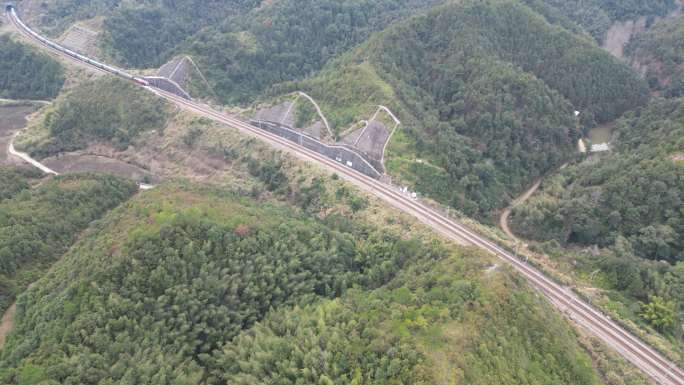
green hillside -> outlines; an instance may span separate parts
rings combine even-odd
[[[119,149],[124,150],[143,132],[154,130],[163,131],[167,118],[167,107],[162,100],[131,83],[122,79],[108,76],[100,79],[84,82],[61,96],[46,114],[39,124],[43,135],[38,137],[24,139],[18,143],[18,147],[27,151],[33,156],[40,158],[85,148],[90,142],[105,141]]]
[[[513,231],[524,237],[541,241],[553,240],[562,245],[597,245],[605,249],[600,258],[586,257],[586,263],[576,268],[590,270],[600,269],[605,287],[616,290],[635,300],[647,302],[655,295],[671,302],[672,309],[682,309],[684,294],[684,211],[682,203],[684,196],[684,98],[667,100],[659,99],[644,109],[629,113],[619,121],[617,128],[618,139],[614,153],[595,161],[585,161],[567,168],[546,182],[539,194],[524,205],[514,210],[512,220]],[[674,318],[656,329],[679,336]]]
[[[598,162],[583,162],[564,171],[550,181],[544,195],[517,210],[513,218],[521,234],[539,239],[555,239],[562,243],[597,244],[601,246],[611,246],[619,235],[630,239],[638,256],[648,259],[675,261],[684,261],[684,245],[679,242],[684,232],[681,193],[684,181],[684,169],[679,159],[684,152],[684,124],[684,98],[670,100],[659,100],[637,113],[630,113],[620,120],[617,130],[618,140],[615,153],[602,159]]]
[[[419,265],[402,274],[385,287],[369,292],[355,290],[337,300],[326,300],[316,304],[276,312],[251,329],[243,333],[214,356],[215,368],[212,373],[223,383],[237,384],[294,383],[409,384],[439,384],[458,383],[481,384],[541,383],[556,384],[594,384],[598,382],[583,354],[568,342],[575,337],[564,328],[556,327],[558,319],[514,281],[505,276],[502,283],[474,276],[463,279],[462,275],[473,273],[458,256],[438,262]],[[550,367],[542,362],[555,362]]]
[[[175,48],[204,27],[221,23],[228,19],[232,23],[249,10],[261,3],[257,0],[200,1],[196,0],[164,1],[157,0],[140,5],[133,2],[124,2],[107,16],[103,25],[103,45],[113,58],[123,65],[140,68],[158,67],[171,58]]]
[[[10,182],[15,186],[9,190],[3,183],[0,189],[0,267],[0,313],[4,312],[17,295],[46,272],[50,265],[56,261],[76,239],[80,231],[84,230],[90,223],[131,196],[137,189],[133,183],[107,176],[84,175],[59,177],[51,180],[43,180],[35,187],[41,176],[33,172],[7,168],[0,168],[0,182]]]
[[[13,40],[7,35],[1,35],[0,40],[0,98],[23,99],[52,99],[59,93],[65,81],[63,70],[57,62],[48,56]]]
[[[570,22],[578,26],[592,36],[600,43],[604,41],[607,32],[614,22],[629,20],[635,20],[643,16],[648,17],[651,21],[653,17],[666,15],[670,11],[675,9],[675,0],[651,0],[647,1],[633,0],[522,0],[527,4],[539,11],[551,20],[559,22],[566,25]]]
[[[330,120],[339,130],[364,117],[363,113],[374,104],[386,104],[401,116],[403,132],[394,138],[388,158],[389,172],[415,185],[417,189],[470,215],[486,218],[534,180],[572,157],[580,133],[578,129],[614,119],[627,110],[645,102],[648,87],[628,67],[618,62],[591,42],[547,21],[527,7],[511,1],[486,1],[443,6],[403,23],[398,23],[372,38],[360,48],[336,61],[311,79],[274,87],[269,93],[276,94],[303,88],[321,103]],[[574,109],[581,110],[581,122],[577,121],[573,114]]]
[[[348,1],[326,0],[284,0],[267,3],[240,18],[232,19],[218,27],[210,28],[187,41],[186,46],[199,65],[224,103],[247,103],[252,101],[270,86],[286,81],[304,78],[318,71],[330,60],[339,56],[365,40],[374,32],[380,31],[392,22],[405,18],[442,1],[438,0],[417,1],[413,0],[360,0]]]
[[[465,381],[492,384],[526,382],[565,384],[598,384],[587,355],[578,346],[568,326],[541,301],[506,271],[483,272],[485,265],[474,251],[447,251],[444,247],[416,239],[408,239],[359,223],[340,228],[338,219],[314,217],[280,205],[261,203],[224,192],[175,184],[140,194],[124,208],[115,211],[66,254],[63,261],[19,299],[15,328],[0,356],[0,378],[5,384],[45,383],[146,383],[165,384],[268,383],[278,377],[280,383],[328,383],[335,381],[378,384]]]
[[[626,52],[637,66],[645,68],[646,76],[651,86],[667,97],[684,97],[684,18],[674,18],[660,22],[653,28],[645,33],[636,36],[626,47]]]
[[[34,169],[26,168],[4,167],[0,167],[0,203],[4,200],[9,199],[31,187],[31,181],[38,178],[42,175],[38,170]]]

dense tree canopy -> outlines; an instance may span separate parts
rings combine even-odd
[[[680,311],[684,305],[684,209],[684,166],[684,99],[657,100],[647,107],[628,113],[618,124],[614,153],[593,161],[586,161],[567,168],[543,184],[541,193],[513,211],[512,224],[514,232],[525,237],[542,241],[555,241],[563,245],[597,245],[604,248],[599,257],[580,257],[576,269],[588,273],[597,269],[601,274],[601,283],[607,288],[617,290],[631,299],[650,304],[639,315],[661,332],[678,334],[675,322],[662,322],[656,316],[665,310],[663,302]],[[659,298],[657,303],[652,297]]]
[[[634,37],[626,47],[626,52],[636,65],[646,69],[646,76],[651,86],[667,97],[684,97],[684,18],[672,18],[660,22],[651,29]]]
[[[41,100],[54,98],[60,91],[65,79],[60,65],[51,58],[13,40],[7,35],[1,35],[0,40],[0,98],[25,99],[32,99]]]
[[[326,0],[285,0],[271,3],[259,8],[239,19],[233,19],[219,27],[209,29],[188,41],[188,48],[206,73],[224,102],[233,103],[242,103],[250,101],[272,85],[291,80],[301,79],[319,70],[330,60],[344,53],[393,21],[406,17],[441,0],[433,0],[418,2],[410,0],[360,0],[348,1]]]
[[[21,303],[20,308],[37,316],[20,315],[25,323],[20,328],[15,348],[6,349],[2,366],[15,365],[36,347],[40,356],[54,350],[55,344],[80,345],[70,358],[57,353],[42,363],[50,368],[51,378],[60,382],[93,383],[109,378],[116,381],[147,378],[145,372],[152,367],[155,372],[172,366],[179,372],[190,373],[208,365],[211,353],[263,317],[273,308],[309,301],[317,296],[338,297],[352,286],[375,288],[389,281],[407,261],[429,258],[439,253],[411,240],[404,240],[359,226],[352,233],[336,230],[336,221],[320,222],[280,209],[261,207],[225,194],[204,196],[191,192],[172,194],[167,190],[146,198],[145,204],[124,214],[135,217],[146,212],[149,218],[135,220],[135,228],[117,229],[73,250],[66,260],[89,259],[90,267],[70,265],[67,275],[81,269],[84,279],[69,282],[53,304]],[[66,370],[72,358],[90,363],[81,370]],[[63,330],[60,323],[50,322],[54,311],[73,326]],[[114,245],[106,246],[106,239],[122,232],[129,235]],[[43,342],[29,350],[21,346],[37,336]],[[217,214],[208,219],[202,212],[210,207]],[[45,327],[51,330],[39,337],[32,333]],[[193,203],[191,208],[182,209],[173,205],[187,205],[189,197]],[[166,201],[156,210],[150,200]],[[40,301],[39,297],[28,296],[23,301]],[[88,329],[88,338],[83,339],[82,328]],[[88,284],[93,279],[97,287]]]
[[[448,54],[454,58],[485,55],[510,63],[537,77],[572,103],[574,108],[583,112],[584,124],[591,124],[593,119],[599,123],[613,120],[626,111],[644,102],[647,90],[636,74],[605,52],[562,28],[548,24],[545,19],[526,7],[513,2],[486,1],[482,2],[466,2],[464,6],[455,5],[439,8],[426,16],[412,21],[403,29],[399,27],[396,35],[386,37],[379,49],[389,51],[381,53],[381,58],[394,59],[400,68],[418,58],[434,59]],[[420,87],[416,80],[435,80],[425,78],[432,75],[417,73],[415,62],[406,76],[413,76],[411,85]],[[398,51],[403,38],[410,38],[416,41],[411,46],[412,50]],[[392,62],[388,60],[380,74],[391,71]],[[469,73],[460,69],[450,69],[456,72],[460,71],[465,79]],[[422,32],[411,34],[411,28],[417,28]]]
[[[435,384],[447,379],[456,383],[504,384],[522,383],[595,384],[596,380],[589,368],[590,363],[567,343],[572,337],[564,330],[554,327],[542,313],[528,293],[510,294],[507,285],[517,286],[512,281],[498,287],[458,278],[457,261],[448,259],[439,263],[424,263],[401,274],[387,286],[370,292],[354,291],[338,300],[275,312],[214,354],[214,377],[227,384],[264,384],[276,382],[284,384],[348,383],[353,384]],[[455,324],[469,325],[468,336],[454,338]],[[552,360],[554,365],[541,365]]]
[[[37,187],[31,188],[29,182],[38,176],[35,173],[2,168],[0,172],[0,181],[12,181],[16,186],[11,193],[2,185],[2,196],[0,200],[0,313],[4,312],[16,295],[30,283],[39,278],[52,263],[63,254],[74,241],[80,231],[93,221],[128,198],[137,189],[134,183],[107,176],[84,175],[59,177],[42,183]]]
[[[0,167],[0,201],[11,198],[21,192],[30,188],[32,180],[41,177],[42,175],[38,170],[31,168]]]
[[[300,82],[285,83],[271,89],[274,94],[304,89],[322,104],[330,122],[342,129],[361,119],[372,104],[386,104],[398,114],[412,143],[400,145],[386,157],[390,173],[397,173],[415,185],[417,189],[470,215],[486,218],[539,177],[559,166],[572,156],[581,128],[614,119],[627,110],[643,103],[647,97],[647,86],[629,67],[619,62],[587,40],[547,21],[528,7],[512,1],[467,2],[438,7],[408,21],[396,23],[352,52],[333,62],[316,76]],[[581,110],[580,122],[572,114],[575,109]]]
[[[110,16],[105,19],[104,26],[104,40],[103,44],[114,57],[122,64],[134,67],[158,67],[170,58],[176,48],[202,28],[208,25],[213,25],[224,21],[227,17],[232,20],[260,3],[256,0],[209,1],[188,0],[159,0],[143,6],[128,3],[115,9]]]
[[[648,107],[626,115],[618,124],[616,153],[601,159],[598,163],[584,162],[565,170],[551,180],[541,197],[515,211],[513,220],[521,234],[539,239],[555,239],[562,242],[608,246],[613,244],[618,236],[627,237],[639,257],[658,260],[684,261],[684,246],[681,242],[684,231],[684,212],[682,208],[684,181],[684,169],[679,158],[684,151],[684,99],[671,100],[659,100]]]
[[[650,18],[657,16],[663,16],[675,8],[675,0],[653,0],[649,1],[633,0],[523,0],[524,2],[538,10],[543,14],[553,20],[560,18],[566,18],[580,26],[599,42],[603,42],[607,32],[614,22],[629,20],[635,20],[642,16]]]
[[[9,384],[23,384],[28,375],[37,382],[93,384],[115,383],[210,384],[304,383],[309,384],[344,382],[376,384],[431,383],[444,373],[433,369],[430,351],[439,350],[458,370],[447,374],[451,378],[488,384],[531,382],[566,384],[597,384],[586,355],[578,348],[569,329],[536,298],[505,272],[496,281],[483,277],[481,258],[446,252],[440,245],[400,237],[357,222],[341,228],[338,221],[294,212],[289,208],[256,202],[219,191],[170,185],[138,195],[124,210],[117,210],[76,245],[52,272],[18,300],[16,327],[0,357],[0,381]],[[461,328],[479,331],[458,339],[452,332]],[[530,368],[521,372],[519,364]]]

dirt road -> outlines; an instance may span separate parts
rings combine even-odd
[[[8,158],[8,150],[11,140],[15,134],[17,132],[27,125],[26,117],[35,111],[36,108],[32,106],[0,106],[0,164],[6,164],[10,162]]]
[[[520,196],[513,201],[501,214],[499,223],[501,228],[506,234],[510,238],[516,242],[519,242],[519,240],[511,231],[508,225],[508,219],[513,208],[514,208],[523,203],[533,195],[537,190],[540,186],[542,180],[540,177],[531,187]]]

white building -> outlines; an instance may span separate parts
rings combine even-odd
[[[605,152],[610,150],[608,143],[604,143],[600,144],[593,144],[590,151],[593,153],[598,152]]]

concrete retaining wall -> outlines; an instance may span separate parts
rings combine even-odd
[[[325,156],[364,174],[375,179],[379,179],[383,175],[359,154],[347,148],[339,146],[331,146],[323,143],[315,139],[276,123],[256,120],[251,120],[250,123],[255,126],[289,140],[302,146]]]

